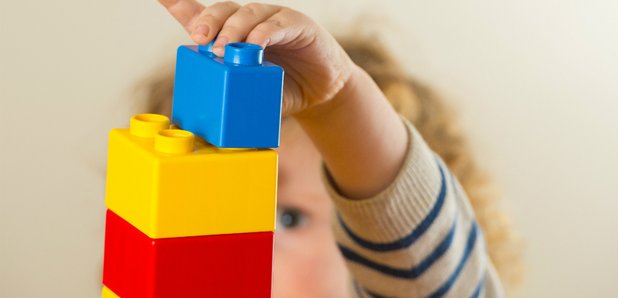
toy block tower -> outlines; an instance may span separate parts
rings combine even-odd
[[[237,43],[227,45],[223,59],[210,53],[210,46],[181,46],[178,50],[172,118],[176,128],[165,115],[143,114],[132,117],[129,128],[111,130],[109,138],[106,202],[107,207],[103,283],[102,297],[143,298],[210,297],[238,297],[267,298],[271,296],[273,244],[273,234],[275,226],[277,180],[277,153],[270,148],[279,147],[283,69],[263,60],[263,49],[255,44]]]

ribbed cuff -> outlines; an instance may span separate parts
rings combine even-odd
[[[378,194],[369,198],[358,200],[347,199],[338,193],[325,167],[323,167],[323,177],[326,187],[334,202],[336,210],[348,227],[356,234],[369,241],[381,243],[394,241],[409,233],[413,229],[425,218],[435,203],[441,186],[441,178],[436,159],[434,155],[413,125],[405,119],[403,119],[409,134],[409,143],[404,164],[394,180],[388,187]]]

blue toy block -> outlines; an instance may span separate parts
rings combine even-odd
[[[182,46],[178,48],[172,112],[172,122],[182,128],[192,132],[218,147],[227,148],[275,148],[279,146],[279,136],[281,120],[281,110],[283,79],[283,68],[263,60],[263,47],[246,43],[232,43],[225,46],[225,54],[223,58],[218,57],[210,51],[212,44],[207,46]]]

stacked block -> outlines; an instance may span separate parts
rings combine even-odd
[[[227,45],[224,59],[217,58],[204,47],[179,47],[173,106],[174,124],[181,129],[170,129],[170,120],[163,115],[145,114],[133,116],[129,128],[111,130],[109,138],[106,202],[107,206],[103,284],[102,297],[141,297],[271,297],[273,234],[275,226],[277,175],[277,152],[264,146],[278,146],[281,106],[282,68],[262,61],[263,50],[258,46],[246,44]]]
[[[173,122],[183,128],[193,132],[218,147],[247,148],[278,148],[281,113],[281,105],[283,74],[283,68],[262,60],[263,50],[260,46],[243,43],[234,43],[226,46],[224,59],[217,57],[209,51],[211,46],[182,46],[178,49],[172,115]]]

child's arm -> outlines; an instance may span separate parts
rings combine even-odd
[[[335,236],[338,245],[356,282],[353,286],[359,297],[504,297],[501,284],[488,257],[483,237],[463,189],[438,156],[431,151],[420,135],[408,121],[404,120],[411,143],[401,170],[391,185],[375,196],[361,200],[351,200],[341,195],[326,176],[327,188],[336,205],[337,217],[334,226]]]
[[[446,169],[434,156],[412,126],[403,122],[392,108],[378,87],[365,72],[355,65],[331,35],[303,14],[280,6],[260,4],[239,5],[232,2],[218,3],[205,7],[192,0],[160,0],[198,44],[207,44],[219,33],[212,52],[221,56],[225,43],[244,41],[268,47],[267,58],[285,68],[284,101],[284,112],[295,117],[313,141],[323,157],[332,181],[331,193],[338,208],[340,219],[336,228],[341,250],[359,286],[382,296],[410,297],[446,294],[457,296],[471,296],[478,286],[491,296],[496,296],[491,287],[499,282],[492,274],[481,239],[463,193],[455,188],[456,183]]]

